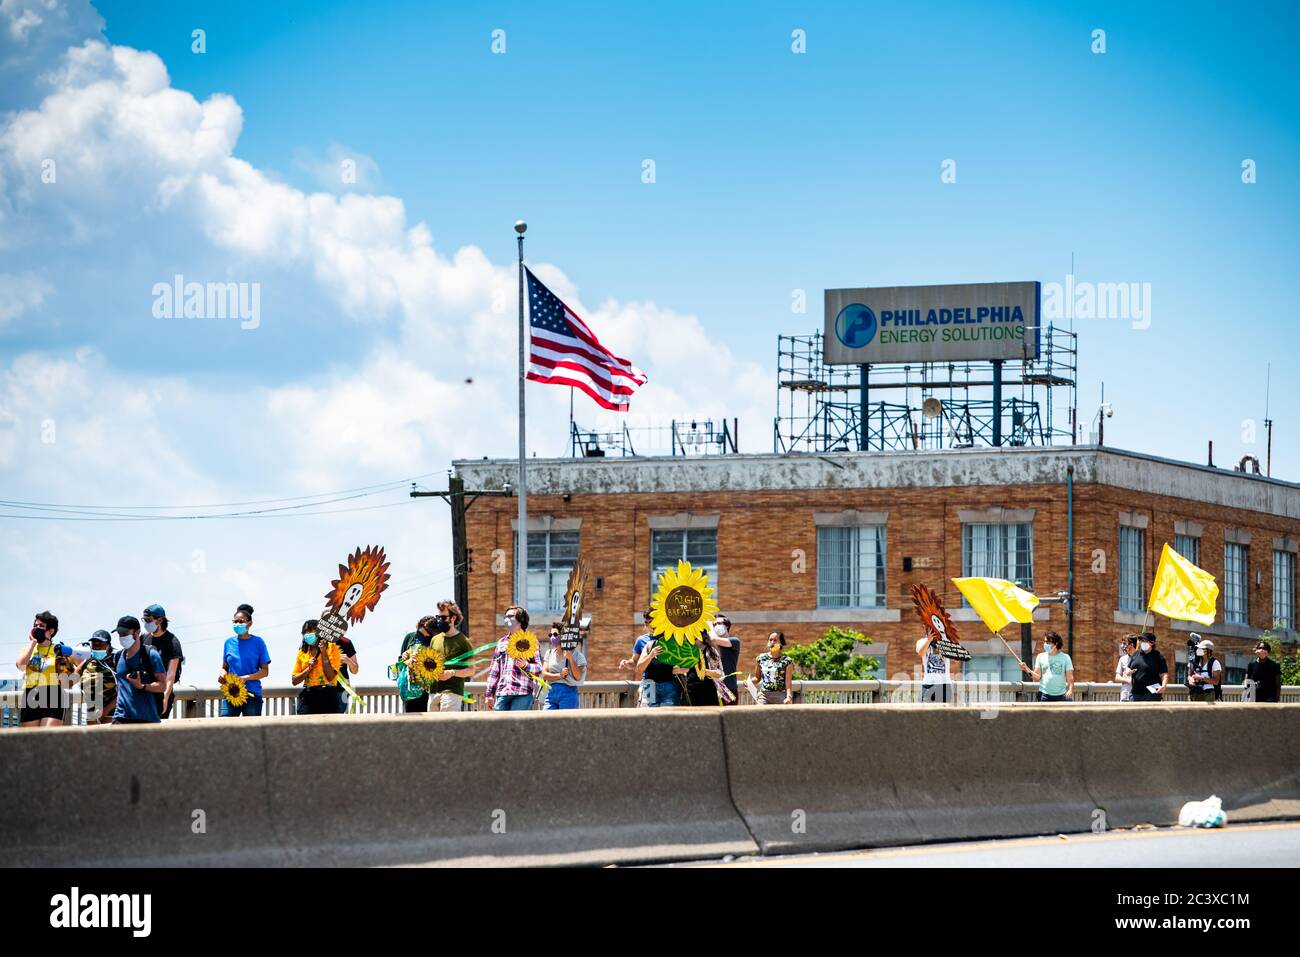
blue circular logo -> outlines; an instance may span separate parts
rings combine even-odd
[[[862,348],[872,341],[877,331],[877,321],[871,309],[864,305],[855,303],[845,306],[838,314],[835,325],[836,336],[845,346],[852,349]]]

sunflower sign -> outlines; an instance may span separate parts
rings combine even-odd
[[[962,661],[972,660],[969,651],[962,646],[955,626],[938,596],[924,584],[914,584],[911,589],[912,601],[925,628],[931,639],[931,646],[941,657]]]
[[[328,606],[319,619],[317,630],[318,638],[325,641],[336,641],[346,633],[350,623],[360,622],[368,611],[375,607],[390,578],[388,571],[389,567],[383,547],[371,546],[364,549],[359,547],[348,559],[347,565],[339,564],[339,577],[333,581],[325,596]]]
[[[695,667],[700,660],[699,640],[712,624],[714,615],[719,611],[706,571],[693,568],[689,562],[679,561],[675,569],[670,567],[660,574],[656,592],[651,602],[650,630],[663,647],[658,659],[675,667]]]

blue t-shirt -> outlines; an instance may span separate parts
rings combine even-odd
[[[241,638],[235,635],[227,639],[224,646],[223,659],[227,671],[240,676],[255,673],[270,663],[269,652],[263,638],[249,634]],[[261,696],[262,692],[261,680],[252,680],[247,682],[249,694]]]
[[[155,649],[143,646],[129,660],[125,654],[119,654],[115,670],[117,690],[116,705],[113,716],[114,720],[149,722],[160,722],[157,699],[154,693],[136,689],[126,677],[130,671],[149,671],[148,681],[141,677],[143,683],[148,684],[156,680],[156,674],[166,672],[160,655]]]
[[[643,635],[635,640],[633,648],[634,657],[639,657],[650,637],[649,635]]]

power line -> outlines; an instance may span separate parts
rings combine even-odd
[[[65,515],[0,513],[0,518],[11,518],[41,521],[102,522],[125,522],[188,521],[211,519],[242,518],[282,518],[319,515],[331,515],[388,508],[410,504],[408,498],[399,501],[379,505],[316,511],[294,511],[298,509],[308,508],[329,502],[314,502],[296,506],[284,506],[280,508],[232,513],[217,513],[205,515],[179,515],[157,516],[133,515],[96,515],[92,517]],[[381,493],[367,493],[334,500],[343,501]]]
[[[388,481],[378,484],[328,492],[282,498],[202,505],[167,505],[121,506],[73,505],[62,503],[46,503],[0,500],[0,506],[7,507],[28,506],[58,509],[83,509],[125,511],[170,510],[241,507],[251,505],[274,504],[362,492],[401,486],[438,473],[428,472],[413,477]]]

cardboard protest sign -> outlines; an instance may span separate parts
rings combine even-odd
[[[930,647],[934,653],[953,660],[966,661],[972,660],[969,651],[962,646],[955,626],[938,596],[924,584],[914,584],[911,589],[912,601],[931,641]]]
[[[339,564],[339,577],[333,580],[325,596],[327,607],[319,619],[317,633],[319,640],[336,641],[346,633],[350,623],[360,622],[368,611],[375,607],[390,578],[384,550],[380,545],[363,548],[358,547],[345,564]]]
[[[582,640],[581,627],[582,609],[587,583],[590,579],[588,566],[580,559],[571,572],[567,583],[564,616],[563,620],[559,623],[561,635],[560,647],[565,650],[572,650],[580,647]]]

